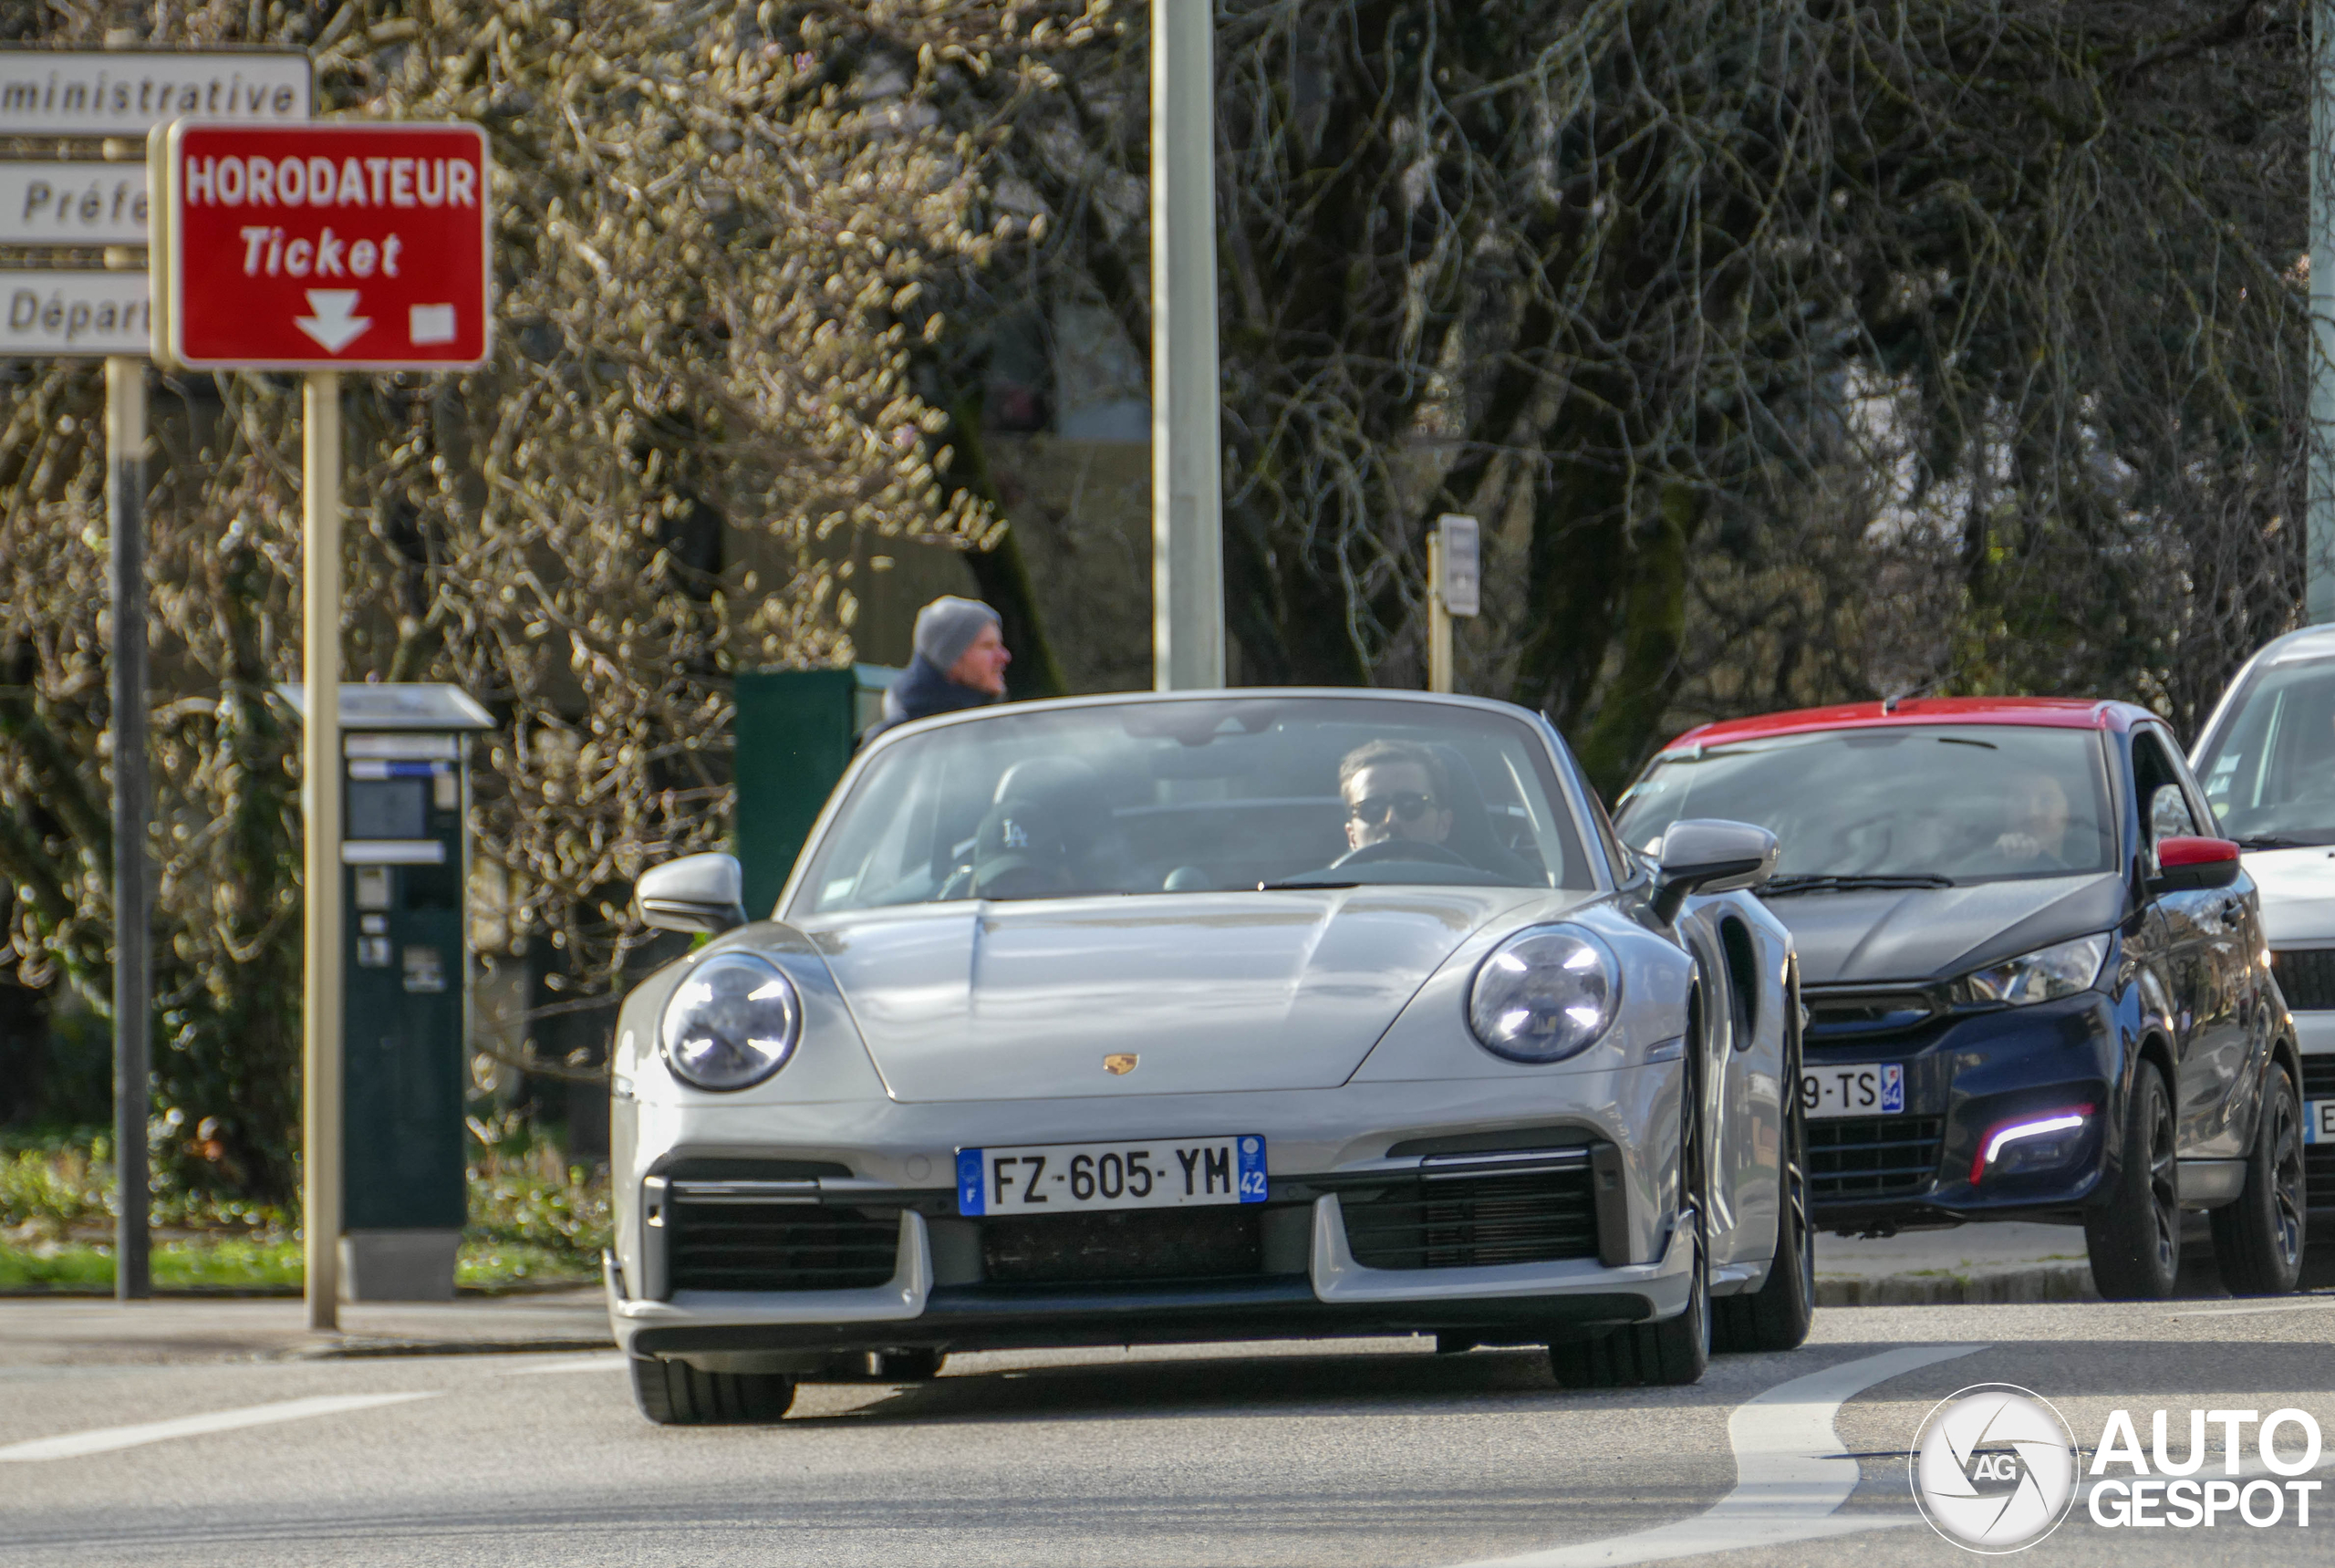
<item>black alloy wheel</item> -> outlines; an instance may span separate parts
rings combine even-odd
[[[1755,1293],[1721,1298],[1714,1302],[1713,1342],[1718,1351],[1776,1352],[1796,1349],[1804,1343],[1812,1325],[1815,1288],[1813,1263],[1814,1231],[1810,1220],[1806,1163],[1806,1116],[1798,1094],[1802,1059],[1797,973],[1787,989],[1789,1046],[1786,1055],[1784,1123],[1780,1180],[1777,1253],[1765,1283]]]
[[[2292,1293],[2300,1282],[2305,1250],[2307,1206],[2300,1099],[2285,1065],[2274,1063],[2265,1079],[2255,1140],[2247,1158],[2246,1185],[2237,1200],[2211,1212],[2214,1250],[2223,1283],[2236,1296]]]
[[[2085,1213],[2087,1250],[2096,1288],[2105,1300],[2164,1300],[2172,1296],[2178,1275],[2181,1223],[2173,1112],[2163,1073],[2153,1062],[2137,1063],[2127,1099],[2120,1168],[2105,1200]]]
[[[706,1373],[680,1361],[636,1355],[629,1357],[635,1397],[643,1415],[655,1424],[671,1426],[772,1424],[783,1417],[794,1400],[795,1378],[783,1374]]]

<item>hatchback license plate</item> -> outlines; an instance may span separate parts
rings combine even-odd
[[[1864,1116],[1902,1114],[1905,1110],[1903,1064],[1885,1064],[1812,1067],[1803,1068],[1801,1089],[1801,1106],[1807,1116],[1817,1119]]]
[[[1264,1139],[1255,1135],[1198,1138],[1161,1138],[1083,1144],[960,1149],[958,1154],[959,1211],[966,1215],[1036,1214],[1263,1202],[1267,1194]]]
[[[2305,1104],[2304,1143],[2309,1144],[2335,1144],[2335,1100],[2313,1100]]]

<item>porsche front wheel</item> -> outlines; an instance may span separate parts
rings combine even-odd
[[[1693,1263],[1688,1301],[1683,1311],[1661,1322],[1620,1327],[1593,1339],[1550,1344],[1551,1370],[1561,1386],[1582,1389],[1690,1385],[1699,1381],[1707,1366],[1711,1350],[1711,1305],[1708,1268],[1698,1217],[1690,1212],[1682,1217],[1693,1238]]]
[[[636,1355],[629,1358],[636,1400],[647,1418],[659,1425],[742,1425],[777,1422],[786,1412],[794,1398],[795,1379],[782,1374],[707,1373],[679,1361]]]

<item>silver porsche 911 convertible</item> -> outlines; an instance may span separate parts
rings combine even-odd
[[[616,1235],[607,1273],[612,1319],[645,1414],[663,1424],[775,1419],[801,1381],[922,1378],[952,1349],[1430,1333],[1440,1349],[1541,1343],[1571,1386],[1694,1382],[1717,1347],[1790,1349],[1806,1335],[1813,1291],[1797,1085],[1801,1015],[1790,933],[1747,894],[1774,864],[1772,836],[1739,823],[1675,823],[1653,864],[1621,847],[1557,732],[1535,714],[1496,701],[1378,691],[1271,690],[1106,696],[975,710],[898,728],[868,746],[834,792],[771,919],[747,921],[733,860],[700,855],[650,869],[635,890],[649,924],[712,937],[638,987],[621,1011],[614,1061]]]

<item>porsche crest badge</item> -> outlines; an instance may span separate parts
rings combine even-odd
[[[1106,1072],[1114,1075],[1123,1075],[1133,1071],[1138,1064],[1138,1055],[1133,1053],[1106,1054],[1104,1058],[1104,1065]]]

